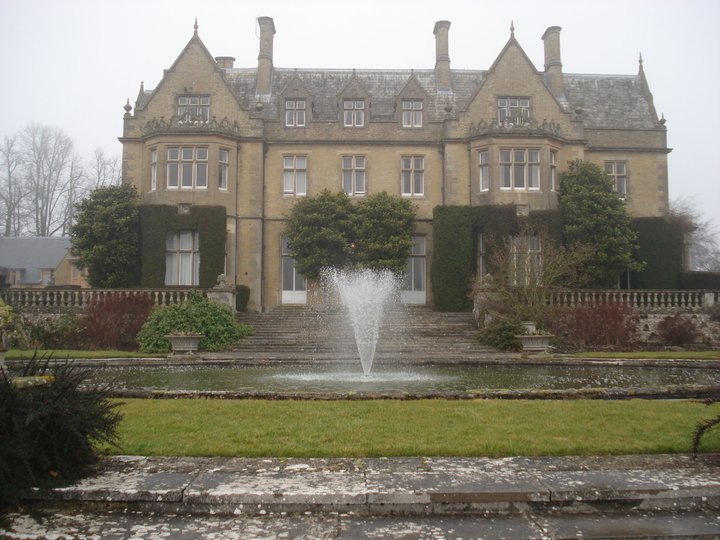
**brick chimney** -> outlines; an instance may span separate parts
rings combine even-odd
[[[560,48],[560,35],[561,27],[557,26],[552,26],[547,28],[541,39],[544,40],[545,80],[554,96],[559,96],[564,94],[564,89],[562,67]]]
[[[257,20],[260,30],[260,40],[258,60],[258,66],[256,82],[256,96],[269,96],[271,93],[271,87],[273,68],[273,37],[276,32],[272,17],[259,17]]]
[[[224,69],[232,69],[234,65],[235,57],[225,56],[223,57],[216,57],[215,60],[219,68]]]
[[[452,92],[450,70],[450,61],[448,40],[450,21],[442,20],[436,22],[433,32],[435,36],[436,52],[435,77],[438,91]]]

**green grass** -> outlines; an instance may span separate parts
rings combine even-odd
[[[625,352],[585,352],[569,355],[580,358],[606,358],[649,359],[699,359],[720,360],[720,351],[714,350],[712,351],[647,351]]]
[[[7,351],[5,358],[8,360],[24,360],[31,359],[36,352],[38,357],[46,357],[51,356],[58,359],[72,358],[75,359],[95,359],[118,358],[142,358],[150,356],[167,356],[164,354],[155,354],[151,355],[144,353],[114,350],[81,350],[59,349],[11,349]]]
[[[698,421],[720,414],[720,403],[709,407],[697,402],[636,400],[626,401],[519,401],[383,400],[361,401],[175,400],[131,400],[123,400],[119,448],[101,448],[103,452],[121,454],[183,456],[306,457],[450,456],[581,455],[689,452],[694,427]],[[720,429],[710,430],[703,440],[702,451],[720,451]]]

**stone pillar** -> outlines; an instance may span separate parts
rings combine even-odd
[[[226,276],[222,274],[218,276],[218,283],[211,289],[207,293],[207,298],[220,304],[227,305],[231,309],[233,313],[236,311],[235,290],[233,286],[227,283]]]

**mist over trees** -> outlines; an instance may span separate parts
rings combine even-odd
[[[691,256],[691,269],[697,271],[720,272],[720,232],[714,225],[712,220],[704,217],[698,208],[695,200],[687,197],[679,197],[671,201],[670,208],[671,218],[683,226],[683,229],[690,232],[692,239]]]
[[[4,137],[0,143],[0,236],[67,236],[73,223],[77,204],[94,189],[119,184],[120,178],[119,158],[107,156],[99,147],[89,159],[83,159],[76,151],[72,139],[60,129],[32,123],[14,135]]]

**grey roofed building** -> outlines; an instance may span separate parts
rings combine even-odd
[[[51,283],[55,269],[67,253],[70,247],[70,238],[58,237],[0,237],[0,277],[3,285],[47,285]]]

